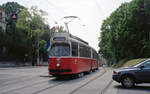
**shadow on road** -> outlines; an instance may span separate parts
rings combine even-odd
[[[135,86],[132,88],[125,88],[120,85],[113,86],[115,87],[115,88],[123,90],[129,90],[133,91],[131,90],[142,91],[150,91],[150,84],[148,85],[144,85],[140,84],[142,85]]]
[[[58,78],[54,77],[54,79],[51,79],[50,82],[53,81],[53,82],[66,81],[74,81],[72,82],[76,81],[80,81],[86,79],[91,76],[95,74],[100,71],[102,70],[98,70],[94,72],[89,74],[85,74],[83,77],[79,78],[72,76],[60,77]]]

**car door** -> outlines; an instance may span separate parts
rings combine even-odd
[[[148,62],[144,63],[143,72],[143,76],[145,77],[145,81],[148,82],[150,82],[150,61],[146,61]]]
[[[148,61],[147,61],[141,65],[140,64],[140,68],[136,73],[136,74],[138,78],[136,78],[143,82],[150,82],[150,60]]]

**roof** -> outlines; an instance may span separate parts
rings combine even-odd
[[[84,43],[88,45],[88,42],[85,41],[80,38],[73,35],[67,32],[60,32],[62,33],[58,32],[55,32],[53,36],[54,37],[63,37],[72,38]]]
[[[1,11],[5,12],[3,8],[0,8]]]

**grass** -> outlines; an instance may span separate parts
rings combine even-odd
[[[111,67],[115,68],[119,68],[123,66],[125,62],[128,62],[126,61],[128,60],[124,59],[120,61],[114,66]]]
[[[133,59],[126,62],[122,65],[122,67],[131,66],[135,65],[147,59],[148,58],[140,58],[138,59]]]
[[[132,66],[137,64],[147,59],[148,58],[140,58],[138,59],[134,59],[130,60],[124,59],[120,61],[117,65],[111,67],[115,68],[119,68],[122,67]]]

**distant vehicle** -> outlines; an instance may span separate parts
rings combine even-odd
[[[67,33],[54,33],[54,34],[50,41],[51,42],[49,54],[49,65],[48,70],[49,68],[49,74],[51,74],[53,76],[58,77],[67,75],[80,77],[83,76],[84,73],[88,73],[92,71],[94,71],[98,69],[98,55],[96,51],[88,45],[88,43],[77,37],[70,34],[66,32]]]
[[[134,86],[135,84],[144,83],[150,83],[150,59],[148,59],[134,66],[128,68],[118,69],[113,71],[113,80],[114,80],[120,83],[121,81],[122,86],[127,87],[125,88],[130,88]]]

